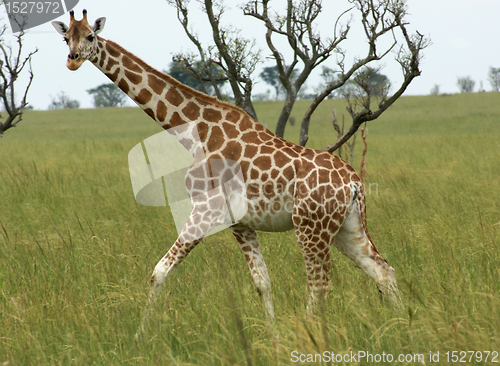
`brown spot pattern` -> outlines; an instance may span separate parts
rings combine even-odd
[[[271,168],[272,164],[271,159],[269,156],[258,156],[254,161],[254,165],[260,169],[261,170],[265,171]]]
[[[244,156],[246,158],[253,158],[257,154],[258,148],[256,145],[248,145],[245,147]]]
[[[271,140],[273,138],[271,134],[267,133],[267,131],[264,131],[259,133],[259,138],[263,141],[265,142]]]
[[[167,113],[167,108],[165,104],[161,101],[159,101],[157,107],[156,116],[157,114],[157,119],[161,122],[163,122],[165,120]]]
[[[122,60],[122,62],[123,66],[130,70],[135,72],[142,73],[143,71],[143,69],[127,55],[123,55]]]
[[[113,47],[112,47],[110,43],[106,43],[106,49],[109,54],[113,57],[119,57],[120,55],[120,54],[119,50],[118,50]]]
[[[112,58],[109,58],[109,59],[106,65],[106,70],[111,71],[111,68],[114,66],[119,64],[120,63],[116,60]]]
[[[141,83],[143,78],[142,79],[142,75],[138,74],[135,73],[128,70],[125,70],[124,72],[125,76],[132,84],[137,85]]]
[[[126,80],[122,78],[118,84],[118,86],[123,92],[128,93],[129,89],[129,86]]]
[[[109,79],[113,81],[113,82],[117,80],[119,72],[120,71],[119,68],[117,68],[114,73],[110,74],[112,73],[105,73],[105,74]]]
[[[222,117],[222,116],[221,112],[215,109],[209,108],[205,108],[203,112],[203,117],[206,121],[215,123],[219,121]]]
[[[185,122],[179,114],[178,112],[174,112],[170,120],[170,127],[176,127],[181,125],[185,123]]]
[[[150,74],[149,76],[148,74],[148,84],[151,88],[156,94],[162,94],[166,86],[166,82]]]
[[[279,151],[278,151],[273,155],[275,165],[280,168],[284,166],[288,163],[290,162],[290,158],[289,158],[281,152]]]
[[[240,122],[238,126],[239,126],[240,131],[244,131],[251,128],[253,124],[249,117],[248,116],[244,116],[244,117],[241,122]]]
[[[144,108],[144,112],[148,114],[151,118],[155,119],[155,115],[154,111],[150,108],[146,108],[145,110]]]
[[[165,97],[169,103],[170,103],[175,106],[179,106],[183,101],[184,99],[181,95],[175,88],[171,87],[166,94]]]
[[[227,137],[230,139],[234,139],[238,137],[239,136],[239,132],[236,127],[233,124],[225,122],[224,121],[222,129],[223,128],[225,132]]]
[[[209,129],[208,124],[207,124],[204,122],[199,122],[197,125],[198,134],[201,142],[205,142],[208,134]]]
[[[134,99],[138,104],[143,105],[147,104],[151,99],[152,98],[152,94],[146,89],[142,89],[136,97],[134,97]]]
[[[260,142],[257,133],[253,131],[249,132],[247,132],[242,135],[241,139],[244,143],[255,144]]]
[[[326,153],[322,153],[318,155],[317,155],[314,161],[317,166],[324,167],[330,170],[333,168],[332,163],[331,155]]]
[[[240,118],[242,114],[235,110],[231,110],[233,111],[229,111],[226,115],[226,119],[227,121],[236,123]]]
[[[223,145],[224,141],[224,134],[222,130],[219,126],[216,126],[212,127],[211,132],[209,139],[207,143],[207,147],[208,151],[213,152],[217,150]]]
[[[285,168],[283,172],[283,176],[289,181],[291,181],[293,178],[295,174],[293,167],[289,166],[290,167]]]
[[[199,117],[200,113],[200,107],[193,102],[189,102],[182,110],[183,114],[189,119],[193,121],[197,119]]]
[[[260,154],[264,154],[268,155],[273,153],[274,152],[274,148],[269,146],[261,146],[260,150]]]
[[[241,143],[240,143],[236,141],[230,141],[222,151],[222,156],[227,159],[231,159],[232,160],[237,161],[241,158],[242,148]]]

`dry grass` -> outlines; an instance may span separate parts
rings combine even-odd
[[[272,280],[277,319],[274,331],[279,337],[279,347],[275,349],[258,295],[254,291],[243,256],[227,231],[205,239],[168,280],[151,320],[152,327],[138,343],[133,338],[146,302],[149,276],[157,261],[175,240],[176,232],[167,209],[138,206],[134,201],[127,168],[127,153],[136,143],[160,130],[137,109],[30,112],[16,130],[9,131],[0,143],[0,364],[19,365],[117,364],[238,365],[292,364],[292,351],[302,354],[344,353],[363,351],[373,354],[423,354],[428,364],[430,352],[441,352],[440,364],[446,364],[445,351],[500,351],[500,198],[499,93],[403,98],[380,119],[368,126],[367,183],[373,189],[367,200],[370,231],[384,257],[396,268],[406,308],[398,313],[380,301],[373,283],[346,258],[336,251],[332,254],[332,290],[320,315],[312,317],[305,316],[306,279],[301,255],[291,232],[259,235]],[[341,114],[342,103],[331,101],[322,106],[311,123],[310,147],[324,148],[335,136],[329,117],[333,104]],[[260,121],[274,121],[279,109],[275,103],[257,104]],[[299,123],[286,130],[289,139],[298,139]],[[300,122],[299,110],[307,105],[300,103],[295,114]]]

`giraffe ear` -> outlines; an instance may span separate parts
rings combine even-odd
[[[66,33],[68,29],[68,26],[64,23],[60,21],[53,21],[52,24],[55,28],[58,33],[64,36]]]
[[[106,19],[105,17],[101,17],[101,18],[96,19],[94,24],[93,26],[93,30],[95,34],[96,35],[102,31],[103,30]]]

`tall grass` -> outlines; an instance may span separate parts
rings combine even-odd
[[[135,342],[134,336],[147,300],[149,277],[154,266],[177,237],[169,209],[136,205],[128,176],[127,154],[134,145],[160,129],[136,108],[39,112],[28,112],[19,127],[7,132],[0,145],[0,365],[136,364],[219,365],[292,365],[292,351],[304,354],[366,352],[373,354],[423,354],[429,364],[429,352],[440,352],[440,364],[447,364],[443,351],[500,351],[500,168],[500,102],[500,94],[484,94],[404,98],[368,127],[367,183],[372,190],[367,198],[369,230],[384,258],[396,269],[405,304],[405,310],[395,311],[381,301],[373,283],[337,250],[332,252],[331,291],[320,313],[312,317],[305,313],[306,279],[302,257],[292,232],[259,235],[272,281],[277,320],[273,330],[266,324],[264,309],[254,289],[245,260],[228,230],[206,238],[168,279],[144,336]],[[335,139],[329,116],[334,106],[339,116],[345,109],[338,100],[324,103],[311,122],[310,146],[321,150]],[[280,107],[274,103],[257,104],[260,120],[271,128]],[[300,126],[288,126],[286,138],[297,141]],[[307,104],[299,103],[295,112],[298,121]]]

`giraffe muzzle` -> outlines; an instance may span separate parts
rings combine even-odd
[[[83,62],[83,61],[78,52],[72,53],[74,52],[72,52],[68,54],[67,64],[66,64],[68,68],[69,69],[73,71],[77,70],[81,65]]]

